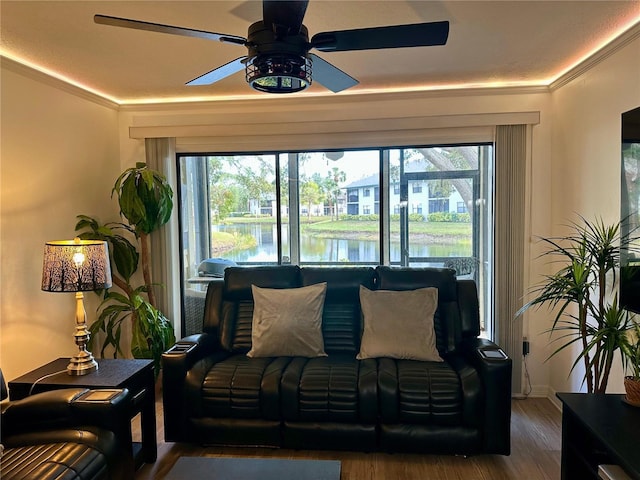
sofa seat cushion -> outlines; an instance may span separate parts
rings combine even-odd
[[[427,362],[411,360],[398,360],[387,358],[380,358],[378,362],[378,386],[379,390],[381,422],[385,424],[421,424],[426,425],[449,426],[461,425],[463,421],[463,398],[460,380],[455,370],[446,362]]]
[[[55,479],[64,480],[109,479],[107,456],[115,455],[114,447],[115,440],[112,432],[95,429],[79,430],[71,429],[52,432],[49,436],[45,433],[15,435],[6,443],[1,462],[0,476],[3,480],[31,478],[41,480]]]
[[[296,358],[288,365],[283,375],[282,390],[282,411],[285,420],[306,422],[321,421],[356,423],[375,423],[377,407],[376,364],[374,359],[358,361],[352,355],[335,355],[310,359]]]
[[[213,364],[204,377],[202,384],[202,415],[206,417],[258,419],[280,420],[280,383],[283,370],[290,361],[292,357],[276,357],[250,358],[243,354],[236,354]]]

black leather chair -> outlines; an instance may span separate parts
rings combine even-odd
[[[55,480],[112,480],[133,479],[134,473],[129,410],[131,399],[127,389],[93,390],[78,388],[55,390],[36,394],[17,401],[7,401],[7,389],[0,369],[1,396],[2,404],[1,412],[0,441],[3,445],[0,462],[0,478],[7,480],[20,479]]]

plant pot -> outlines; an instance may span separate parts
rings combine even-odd
[[[624,399],[625,402],[633,406],[640,407],[640,378],[629,376],[625,376],[624,383],[626,395]]]

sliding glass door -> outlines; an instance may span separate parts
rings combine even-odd
[[[492,247],[492,146],[487,144],[461,145],[328,151],[219,154],[214,153],[179,155],[180,189],[180,217],[182,234],[183,290],[185,324],[197,323],[207,283],[220,278],[228,265],[293,264],[304,266],[370,265],[453,267],[458,276],[475,280],[480,288],[483,318],[490,318]]]

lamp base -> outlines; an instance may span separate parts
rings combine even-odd
[[[67,374],[74,376],[80,376],[88,374],[94,372],[98,370],[98,364],[91,354],[92,353],[86,352],[81,353],[88,353],[88,355],[79,354],[71,358],[69,363],[67,367]]]
[[[67,371],[69,375],[78,376],[89,374],[98,370],[98,365],[92,354],[86,348],[90,335],[86,322],[86,313],[84,307],[82,290],[75,293],[76,301],[76,330],[74,336],[76,345],[78,346],[79,351],[75,356],[70,359],[70,363],[67,367]]]

